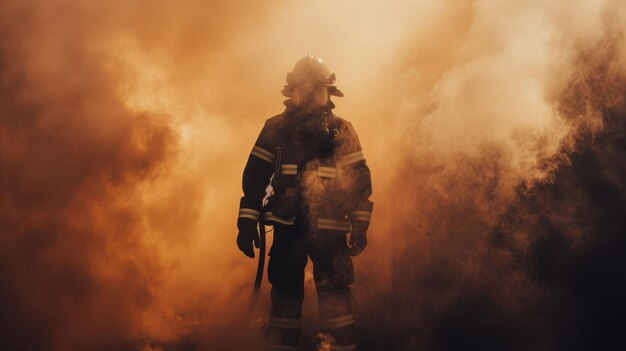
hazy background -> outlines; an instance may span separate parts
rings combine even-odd
[[[327,60],[345,97],[335,99],[336,113],[354,123],[372,172],[375,205],[368,248],[356,261],[355,298],[365,350],[411,350],[506,349],[537,350],[605,348],[625,343],[619,336],[624,327],[626,195],[626,71],[626,4],[620,1],[228,1],[2,1],[0,13],[0,345],[12,349],[157,349],[212,350],[254,348],[267,310],[267,290],[251,314],[248,309],[256,263],[240,254],[235,243],[241,174],[251,147],[265,119],[282,111],[281,86],[296,60],[310,52]],[[313,314],[312,300],[307,302],[307,319]]]

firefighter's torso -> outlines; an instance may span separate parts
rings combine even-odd
[[[274,152],[276,156],[271,195],[265,208],[266,220],[271,223],[291,224],[299,217],[309,222],[316,222],[321,218],[340,220],[345,219],[348,211],[348,200],[342,182],[341,171],[338,165],[335,145],[341,119],[328,112],[293,115],[286,113],[278,117],[273,125]]]

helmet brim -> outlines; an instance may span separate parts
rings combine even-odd
[[[329,86],[329,94],[333,96],[342,97],[344,96],[343,92],[336,87],[334,86]]]
[[[343,92],[336,87],[334,86],[329,86],[329,93],[331,96],[344,97],[344,96]],[[286,97],[291,97],[291,90],[287,85],[281,90],[281,94]]]

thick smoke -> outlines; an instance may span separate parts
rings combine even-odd
[[[47,349],[60,350],[83,348],[95,349],[120,347],[124,338],[132,335],[143,310],[157,299],[154,288],[160,284],[163,269],[156,251],[145,245],[142,239],[141,214],[137,209],[139,201],[134,191],[137,184],[152,179],[169,156],[176,137],[162,115],[128,112],[116,95],[117,81],[103,67],[102,52],[93,49],[91,41],[99,36],[98,21],[86,22],[73,13],[85,10],[74,4],[2,4],[0,32],[2,40],[0,59],[1,170],[0,303],[1,316],[0,331],[1,348],[25,350]]]
[[[0,7],[0,180],[0,294],[2,346],[17,349],[113,349],[145,347],[172,349],[253,349],[261,335],[249,320],[263,319],[268,305],[263,293],[251,318],[247,314],[255,264],[238,252],[234,243],[241,171],[264,119],[281,111],[281,89],[286,71],[309,51],[329,61],[346,96],[335,100],[337,114],[354,123],[373,174],[375,207],[368,250],[355,260],[357,282],[354,288],[364,349],[573,349],[606,348],[617,341],[624,313],[623,239],[625,130],[624,7],[619,1],[427,1],[386,4],[369,1],[324,2],[166,2],[4,1]]]
[[[109,6],[92,2],[18,1],[2,3],[0,32],[1,116],[1,235],[0,304],[2,312],[0,339],[4,349],[118,349],[132,346],[132,340],[152,327],[150,310],[159,315],[166,313],[174,298],[162,288],[177,265],[160,247],[176,243],[189,244],[189,227],[179,226],[162,216],[173,212],[178,222],[193,226],[193,217],[201,207],[192,195],[157,209],[149,205],[160,198],[174,162],[182,157],[178,144],[185,139],[172,112],[157,106],[151,109],[133,105],[127,96],[138,81],[122,45],[137,44],[150,55],[157,55],[162,44],[173,50],[177,64],[188,59],[182,52],[209,40],[216,51],[230,30],[213,31],[205,19],[237,13],[238,8],[229,6],[210,16],[206,14],[190,25],[178,25],[178,19],[193,17],[199,3],[173,8],[151,2],[139,2]],[[176,190],[190,188],[183,196],[192,194],[193,182],[180,177]],[[208,65],[207,52],[190,55]],[[195,38],[187,33],[214,33]],[[176,206],[190,201],[189,209]],[[184,76],[186,64],[177,73]],[[149,198],[143,188],[151,189]]]
[[[399,158],[396,176],[384,189],[390,196],[377,201],[381,236],[380,243],[393,258],[381,271],[380,261],[369,263],[362,276],[371,282],[362,294],[367,297],[371,291],[384,292],[363,307],[367,326],[363,328],[371,349],[586,349],[624,344],[616,332],[622,312],[620,297],[625,289],[620,254],[625,245],[619,234],[623,230],[624,190],[623,165],[624,101],[623,34],[618,25],[620,9],[609,5],[597,8],[605,22],[574,38],[561,10],[525,11],[492,3],[487,6],[474,6],[454,48],[442,52],[441,60],[460,61],[421,87],[419,77],[428,77],[420,61],[407,63],[412,66],[409,86],[424,90],[424,96],[399,111],[401,129],[409,128],[412,133],[399,132],[404,139],[401,147],[410,150]],[[454,24],[457,13],[451,12],[440,21]],[[388,291],[373,288],[386,276]],[[475,50],[484,41],[491,41],[490,46]]]

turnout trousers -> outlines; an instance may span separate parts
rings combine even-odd
[[[302,307],[304,296],[304,271],[308,257],[312,261],[318,301],[320,331],[329,336],[332,341],[331,350],[342,351],[356,350],[356,344],[354,318],[351,300],[350,286],[354,280],[353,266],[346,241],[346,232],[335,230],[327,230],[311,229],[306,220],[297,217],[293,225],[274,225],[274,240],[269,256],[268,278],[272,286],[270,315],[268,331],[268,338],[270,349],[281,350],[297,350],[300,342]]]

